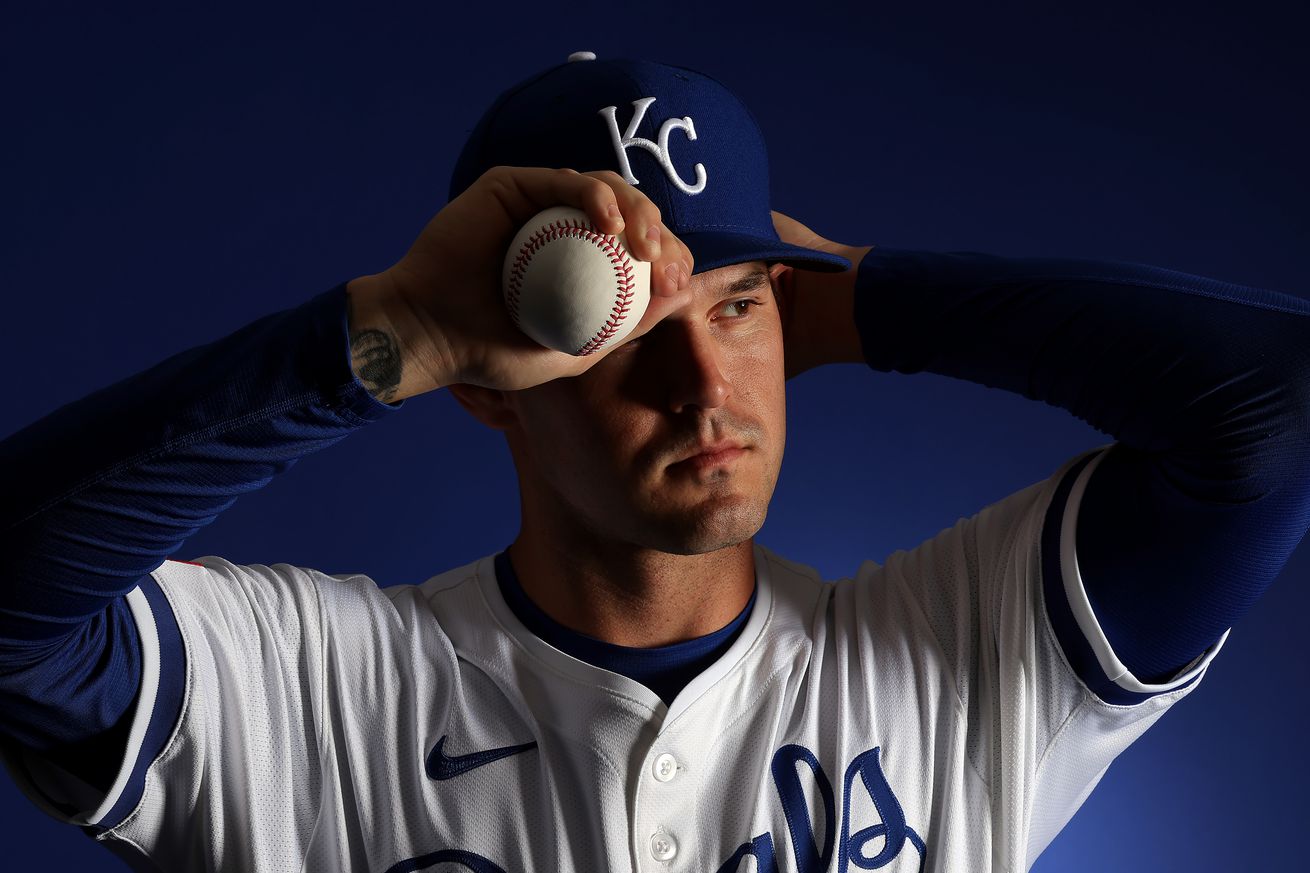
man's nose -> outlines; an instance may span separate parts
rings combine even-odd
[[[666,326],[667,375],[670,388],[669,405],[674,412],[681,412],[691,406],[707,409],[721,406],[731,394],[732,386],[724,367],[724,350],[706,326],[674,322]]]

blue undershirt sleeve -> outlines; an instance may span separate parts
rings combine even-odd
[[[1118,658],[1144,684],[1163,682],[1191,663],[1245,612],[1276,577],[1310,526],[1310,303],[1298,297],[1139,264],[1059,258],[1011,258],[974,252],[932,252],[874,248],[862,260],[857,273],[855,317],[867,363],[876,371],[908,373],[927,371],[1000,388],[1065,409],[1116,440],[1088,476],[1077,519],[1076,550],[1082,582],[1097,621]],[[1061,579],[1044,579],[1047,603],[1064,596]],[[1065,633],[1060,642],[1066,653],[1084,643]]]
[[[137,634],[125,596],[191,536],[244,494],[262,487],[297,460],[404,406],[377,401],[353,375],[349,348],[346,286],[344,282],[298,306],[260,318],[224,338],[181,352],[146,370],[68,404],[0,441],[0,467],[6,487],[0,491],[0,739],[37,752],[103,790],[113,778],[140,680],[141,662]]]

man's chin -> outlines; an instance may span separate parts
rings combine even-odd
[[[740,495],[734,495],[729,499],[711,499],[691,508],[652,521],[647,528],[647,541],[654,540],[660,544],[651,546],[669,554],[692,555],[705,554],[740,545],[755,536],[763,525],[768,506]]]

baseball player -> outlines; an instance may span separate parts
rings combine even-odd
[[[1276,575],[1310,524],[1310,305],[1298,298],[1142,265],[835,244],[769,207],[765,143],[749,112],[721,83],[690,69],[582,53],[505,91],[476,126],[456,166],[448,202],[392,268],[349,281],[57,410],[0,443],[5,482],[0,557],[0,733],[7,770],[30,799],[143,869],[287,871],[1018,871],[1028,869],[1122,750],[1198,683],[1237,619]],[[838,361],[968,379],[1063,407],[1114,437],[922,543],[832,581],[757,542],[784,451],[786,377]],[[440,389],[507,441],[519,478],[523,526],[506,549],[408,586],[280,563],[237,565],[218,556],[172,559],[192,532],[296,462]],[[500,300],[500,265],[508,240],[531,215],[553,204],[582,208],[603,233],[623,231],[654,276],[650,308],[625,343],[580,358],[538,347],[515,329]]]

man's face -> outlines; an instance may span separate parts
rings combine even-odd
[[[534,513],[548,513],[547,530],[564,523],[566,535],[623,542],[674,554],[701,554],[746,541],[762,527],[779,472],[786,438],[783,336],[773,277],[763,261],[730,265],[691,277],[692,302],[662,320],[644,336],[620,346],[580,376],[556,380],[506,395],[517,421],[506,433],[518,469],[526,524]],[[700,464],[685,460],[708,445],[736,442],[745,449],[734,458]]]

